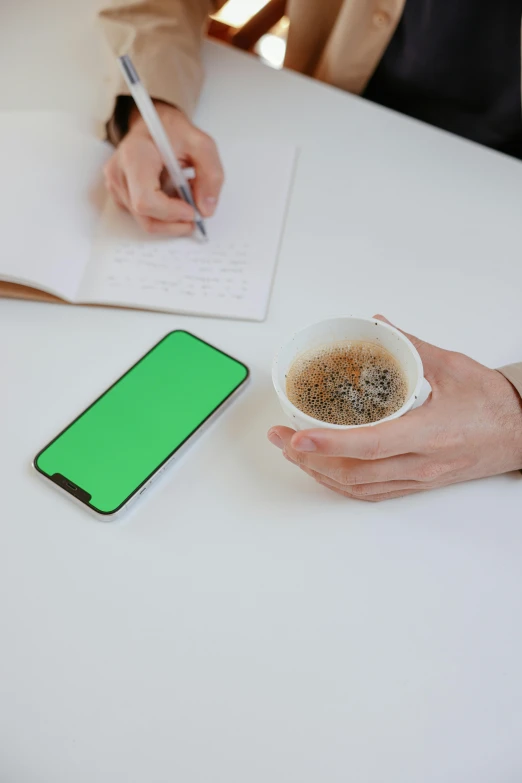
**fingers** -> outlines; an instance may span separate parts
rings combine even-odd
[[[131,212],[138,218],[160,221],[171,224],[184,222],[193,223],[195,215],[192,207],[180,199],[167,196],[161,189],[161,176],[163,165],[158,152],[154,149],[148,149],[152,143],[145,140],[140,146],[143,154],[129,154],[122,151],[122,159],[128,188]]]
[[[127,184],[125,176],[120,166],[118,165],[116,155],[113,155],[104,168],[105,184],[107,189],[110,193],[117,205],[130,212],[130,203]]]
[[[396,498],[420,492],[426,491],[430,488],[422,485],[417,482],[410,482],[392,481],[379,484],[363,485],[358,485],[351,487],[345,487],[327,478],[319,476],[305,470],[320,485],[347,498],[369,502],[379,502],[383,500]]]
[[[194,224],[189,222],[176,222],[172,223],[144,215],[136,213],[132,203],[125,175],[119,167],[115,167],[115,171],[106,171],[106,178],[107,186],[116,204],[121,208],[133,213],[138,224],[148,233],[175,237],[188,236],[194,231]]]
[[[117,206],[126,211],[128,211],[127,205],[115,194],[112,194],[113,199]]]
[[[176,236],[188,235],[194,230],[195,210],[181,198],[168,196],[163,190],[164,164],[144,122],[137,116],[129,131],[105,169],[107,186],[117,204],[129,210],[139,224],[149,233]],[[183,112],[171,105],[155,102],[174,150],[181,160],[194,167],[196,176],[193,185],[194,198],[202,215],[208,217],[215,211],[224,178],[223,169],[216,145],[212,138],[193,125]]]
[[[364,487],[360,494],[380,493],[380,489],[370,489],[370,487],[380,487],[384,484],[402,482],[410,483],[416,487],[423,486],[427,488],[434,485],[443,473],[442,468],[430,458],[417,454],[408,454],[377,460],[366,461],[355,459],[325,456],[315,453],[304,453],[296,451],[292,445],[296,433],[287,427],[276,427],[269,431],[269,440],[283,450],[283,456],[318,481],[324,480],[328,483],[345,490],[354,491],[354,487]]]
[[[203,217],[210,217],[215,211],[224,181],[224,173],[217,147],[213,139],[202,132],[198,131],[192,142],[190,153],[191,162],[194,167],[196,175],[193,184],[194,199]]]
[[[328,456],[315,452],[303,452],[294,448],[294,441],[298,440],[299,434],[286,427],[276,427],[269,431],[269,440],[283,451],[285,456],[299,466],[334,480],[342,486],[410,478],[414,478],[413,474],[419,460],[419,455],[402,455],[395,457],[377,460],[365,461],[358,459],[348,459],[344,457]]]
[[[336,458],[322,458],[315,455],[303,455],[295,452],[288,446],[284,453],[296,464],[334,481],[344,487],[377,484],[390,481],[401,481],[405,480],[418,482],[422,480],[423,474],[427,471],[424,466],[426,461],[424,457],[412,454],[374,461],[366,461]]]
[[[322,479],[320,478],[316,481],[329,488],[336,489],[348,492],[352,496],[359,499],[366,499],[370,500],[375,497],[399,492],[403,493],[413,491],[425,491],[430,488],[418,482],[412,481],[393,481],[370,484],[363,484],[351,486],[343,486],[327,478]]]
[[[370,502],[378,502],[385,499],[390,499],[428,490],[430,487],[424,486],[418,482],[406,481],[391,481],[378,484],[362,485],[358,485],[347,487],[340,484],[339,483],[305,468],[301,466],[302,470],[313,478],[317,483],[326,488],[351,499],[362,500]]]
[[[153,218],[135,216],[136,221],[148,234],[176,237],[190,236],[194,230],[194,223],[178,222],[180,223],[167,223],[161,220],[157,220]]]
[[[284,449],[286,444],[291,438],[295,434],[295,430],[284,426],[277,426],[271,428],[268,432],[267,436],[270,442],[279,449]]]
[[[315,453],[323,456],[349,458],[361,460],[379,460],[404,454],[425,450],[430,438],[432,424],[429,409],[422,407],[398,419],[371,426],[348,430],[318,429],[307,430],[296,433],[292,438],[291,445],[296,452]]]
[[[367,497],[357,497],[349,492],[333,488],[325,487],[329,490],[346,498],[354,500],[363,500],[367,502],[381,502],[385,500],[390,500],[416,494],[425,490],[410,490],[394,491],[384,494]]]
[[[151,139],[146,137],[138,137],[125,140],[105,167],[104,173],[107,187],[117,205],[126,209],[133,215],[138,224],[148,233],[176,237],[190,235],[194,229],[194,209],[179,198],[171,198],[162,191],[161,177],[163,169],[163,163]]]

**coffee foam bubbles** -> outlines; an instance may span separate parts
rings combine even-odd
[[[367,424],[385,418],[400,409],[406,400],[408,388],[405,375],[397,360],[385,349],[375,344],[361,341],[342,341],[307,351],[296,359],[290,368],[286,380],[286,390],[289,400],[304,413],[318,420],[339,425],[354,425]]]

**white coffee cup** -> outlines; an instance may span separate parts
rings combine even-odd
[[[272,380],[283,410],[290,420],[294,428],[299,430],[313,428],[348,429],[364,426],[371,426],[400,417],[409,411],[423,404],[428,398],[431,392],[430,384],[424,379],[422,362],[418,352],[410,340],[396,328],[376,319],[355,317],[350,316],[332,319],[313,324],[298,332],[278,351],[273,363]],[[402,407],[394,413],[378,421],[360,425],[339,425],[318,420],[302,412],[288,398],[286,392],[286,377],[291,366],[298,357],[309,350],[320,348],[340,341],[362,341],[375,344],[387,350],[399,363],[405,375],[408,387],[406,400]]]

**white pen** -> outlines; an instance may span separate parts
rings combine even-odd
[[[139,76],[129,56],[125,55],[118,58],[121,70],[138,109],[160,154],[174,186],[183,200],[195,209],[195,222],[202,239],[207,240],[207,235],[202,217],[195,204],[190,186],[175,155],[155,107],[147,91],[140,80]]]

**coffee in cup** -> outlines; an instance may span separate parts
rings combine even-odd
[[[289,368],[286,379],[286,391],[289,401],[299,410],[317,420],[337,425],[349,426],[370,424],[393,414],[403,406],[407,398],[408,388],[407,378],[397,359],[382,346],[368,342],[344,340],[313,348],[299,355]]]
[[[275,356],[272,371],[273,384],[283,409],[295,429],[305,429],[317,427],[343,430],[364,426],[372,426],[398,418],[425,402],[431,392],[430,384],[424,379],[422,361],[414,345],[405,335],[391,325],[377,319],[346,316],[315,323],[296,333],[283,345]]]

